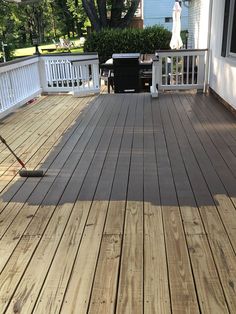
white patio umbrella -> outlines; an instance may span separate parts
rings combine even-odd
[[[170,43],[171,50],[172,49],[180,49],[183,45],[183,43],[180,35],[181,27],[181,12],[182,10],[180,5],[179,2],[176,1],[173,8],[173,22],[172,33],[172,37]]]

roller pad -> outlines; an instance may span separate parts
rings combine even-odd
[[[42,170],[28,170],[24,169],[19,171],[19,175],[22,177],[43,177],[44,174]]]

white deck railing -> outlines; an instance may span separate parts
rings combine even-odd
[[[34,97],[42,92],[40,81],[39,71],[38,64],[39,60],[38,56],[33,58],[25,58],[21,61],[11,62],[0,66],[0,118],[9,113],[13,106],[15,108],[34,98]]]
[[[166,51],[160,51],[156,54],[156,58],[153,59],[152,74],[152,82],[151,91],[152,97],[158,97],[158,90],[169,90],[192,89],[205,89],[205,70],[206,56],[207,50],[179,50],[177,51],[170,50]]]
[[[74,55],[68,54],[66,55],[52,55],[42,56],[40,59],[41,77],[42,87],[44,92],[68,92],[73,91],[74,94],[78,95],[82,95],[90,93],[94,93],[99,92],[100,88],[99,83],[99,63],[97,54],[86,54]]]
[[[55,55],[35,56],[15,61],[5,63],[0,65],[0,119],[6,115],[12,110],[32,99],[43,92],[71,92],[75,95],[85,95],[89,93],[94,93],[99,92],[100,88],[99,83],[99,68],[98,55],[94,53],[88,54],[71,54]]]
[[[100,88],[99,79],[99,68],[98,55],[95,53],[87,54],[68,54],[36,56],[30,57],[0,65],[0,118],[9,113],[9,111],[25,103],[33,98],[43,92],[71,92],[75,95],[82,96],[91,93],[99,92]],[[158,96],[158,89],[200,89],[204,89],[206,50],[181,50],[177,51],[159,51],[157,57],[153,60],[151,93],[153,97]]]

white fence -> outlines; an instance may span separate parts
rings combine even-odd
[[[0,117],[2,117],[7,114],[8,114],[12,107],[16,108],[16,107],[21,105],[33,98],[42,92],[40,81],[38,65],[39,58],[35,57],[33,58],[27,58],[20,62],[13,62],[0,67]]]
[[[192,89],[205,89],[205,70],[206,56],[207,50],[179,50],[177,51],[170,50],[166,51],[160,51],[156,54],[156,58],[153,59],[152,74],[152,82],[151,91],[152,97],[158,97],[158,90],[169,90]]]
[[[35,56],[23,59],[19,61],[15,61],[0,65],[0,118],[8,114],[10,111],[32,99],[43,92],[71,92],[77,96],[99,92],[100,88],[99,83],[99,68],[98,55],[93,53],[88,54],[71,54],[55,55]]]

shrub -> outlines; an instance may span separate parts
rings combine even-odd
[[[134,29],[128,28],[123,30],[117,29],[106,29],[102,31],[97,33],[93,32],[88,36],[84,46],[84,51],[91,52],[97,52],[100,58],[100,62],[104,62],[111,57],[113,53],[127,53],[132,52],[149,53],[153,53],[157,50],[162,49],[169,49],[169,45],[171,37],[171,33],[167,30],[160,26],[153,26],[142,29]]]

